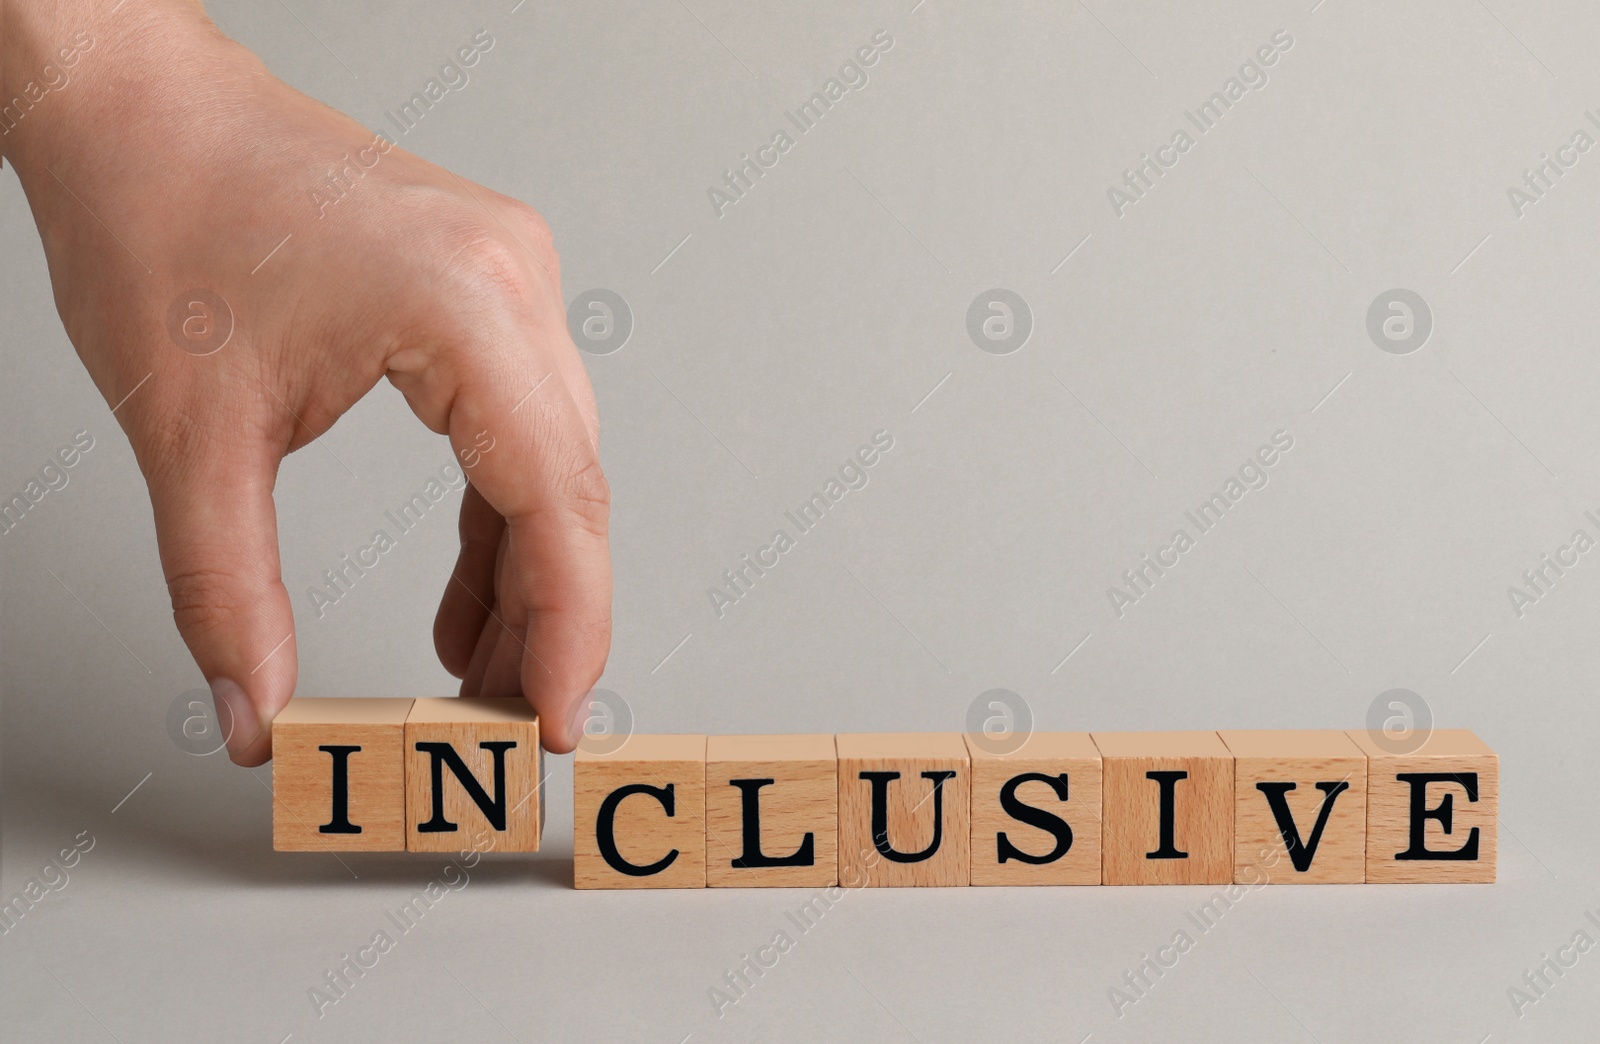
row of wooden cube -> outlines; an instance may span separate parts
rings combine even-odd
[[[574,765],[575,883],[579,888],[1175,884],[1491,882],[1495,879],[1499,758],[1469,730],[1439,730],[1415,750],[1394,754],[1363,731],[1287,731],[1034,733],[1007,754],[983,737],[954,734],[864,734],[789,736],[634,736],[610,754],[579,750]]]
[[[536,714],[521,698],[294,698],[273,721],[274,848],[280,851],[537,851],[543,822],[543,757]]]
[[[1481,882],[1495,879],[1499,759],[1469,731],[1440,729],[1414,750],[1395,754],[1364,732],[1298,731],[1031,734],[1005,754],[986,738],[957,734],[866,734],[783,736],[633,736],[579,750],[574,763],[575,884],[583,888],[1225,883]],[[361,851],[537,850],[544,817],[538,721],[521,699],[295,699],[274,722],[274,846],[280,850]]]

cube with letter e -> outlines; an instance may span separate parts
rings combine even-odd
[[[1468,729],[1439,729],[1420,737],[1401,739],[1354,729],[1346,734],[1368,757],[1366,877],[1367,883],[1492,883],[1496,878],[1498,795],[1498,756]]]

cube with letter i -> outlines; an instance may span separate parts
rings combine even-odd
[[[444,852],[471,849],[486,851],[538,851],[543,818],[542,757],[537,716],[522,697],[417,698],[405,723],[407,846],[408,851]]]
[[[406,849],[403,729],[414,700],[397,698],[293,698],[280,712],[272,724],[273,768],[273,847],[280,851],[402,851]]]
[[[1103,758],[1103,883],[1107,885],[1142,884],[1227,884],[1233,881],[1233,755],[1215,732],[1096,732],[1091,735]]]

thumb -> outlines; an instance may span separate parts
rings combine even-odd
[[[297,669],[292,610],[281,577],[273,494],[277,460],[265,450],[228,453],[213,446],[197,453],[180,452],[183,459],[154,468],[148,476],[161,559],[178,630],[213,691],[219,723],[232,761],[245,766],[259,765],[271,758],[271,720],[293,694]]]

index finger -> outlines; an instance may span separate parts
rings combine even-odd
[[[572,717],[604,670],[611,635],[611,572],[608,535],[610,492],[581,410],[561,374],[541,363],[547,353],[561,351],[566,327],[526,321],[477,330],[472,346],[440,352],[417,370],[392,368],[391,376],[425,422],[442,420],[459,458],[475,461],[469,470],[471,484],[506,521],[506,552],[495,594],[495,616],[522,648],[521,691],[540,715],[544,746],[559,753],[572,750],[580,736]]]

